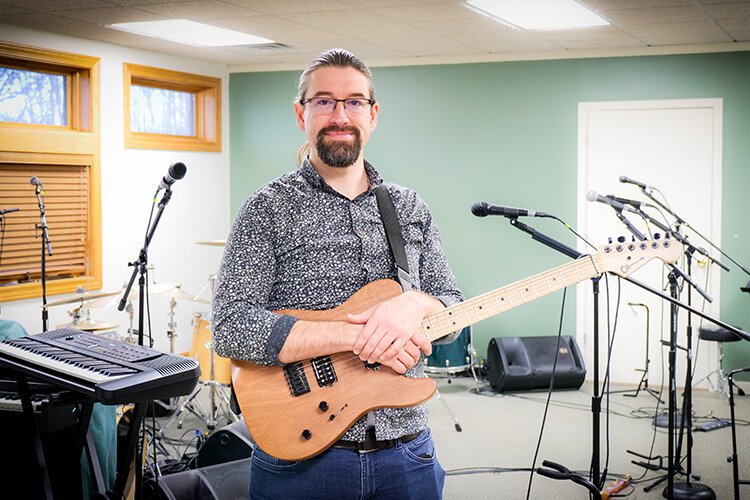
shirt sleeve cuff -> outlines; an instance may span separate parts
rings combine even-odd
[[[437,295],[439,296],[434,296],[436,299],[443,303],[443,304],[446,308],[461,302],[461,299],[453,295]]]
[[[273,360],[275,364],[280,365],[284,364],[278,360],[278,356],[292,327],[299,318],[287,315],[282,315],[274,325],[271,331],[267,346],[267,354],[269,358]]]

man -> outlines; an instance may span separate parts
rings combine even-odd
[[[421,354],[431,354],[431,344],[418,328],[423,317],[463,300],[441,248],[438,231],[424,202],[412,191],[393,184],[385,184],[395,206],[405,242],[409,271],[414,289],[340,322],[311,322],[272,312],[279,310],[326,310],[340,305],[361,287],[377,279],[397,277],[373,190],[383,181],[364,157],[364,148],[377,124],[379,106],[375,99],[371,72],[361,60],[343,49],[332,49],[313,60],[301,76],[294,106],[298,127],[306,134],[308,150],[299,169],[268,183],[246,199],[237,216],[228,240],[217,280],[213,312],[215,349],[220,355],[261,365],[280,365],[339,352],[354,352],[363,362],[378,363],[408,377],[424,377]],[[375,409],[359,420],[328,450],[308,460],[292,462],[275,459],[257,446],[253,454],[250,491],[251,498],[421,498],[440,498],[445,475],[436,458],[424,407]]]

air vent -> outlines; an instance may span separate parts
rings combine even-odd
[[[296,52],[297,49],[282,43],[274,42],[274,43],[233,46],[225,47],[235,52],[249,53],[270,52]]]

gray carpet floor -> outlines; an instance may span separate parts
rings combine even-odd
[[[435,376],[440,395],[429,401],[430,423],[440,461],[447,473],[444,495],[446,500],[483,499],[520,499],[527,498],[538,499],[585,499],[589,497],[585,487],[569,481],[556,480],[527,472],[534,465],[539,466],[546,460],[559,463],[588,477],[593,454],[593,414],[591,410],[592,386],[586,382],[579,390],[554,390],[545,418],[547,391],[499,394],[491,390],[487,384],[468,376]],[[604,397],[600,419],[600,470],[606,469],[609,480],[630,476],[633,483],[617,495],[633,499],[661,498],[666,481],[647,492],[646,488],[663,475],[665,471],[650,471],[633,464],[632,460],[646,461],[631,454],[628,450],[647,456],[661,456],[663,465],[667,465],[668,433],[666,427],[654,426],[654,415],[667,409],[650,394],[642,390],[636,398],[623,395],[636,393],[633,387],[612,387],[627,393],[612,393],[608,399]],[[701,478],[699,483],[711,488],[719,499],[734,498],[732,466],[726,459],[732,454],[730,426],[708,432],[693,432],[692,472]],[[178,454],[195,450],[196,433],[207,436],[227,425],[227,417],[221,416],[213,430],[207,428],[204,420],[189,412],[185,412],[166,428],[164,435],[185,440],[180,444],[169,443],[166,447]],[[750,425],[750,396],[736,396],[739,474],[741,479],[750,479]],[[693,426],[719,418],[730,418],[728,400],[725,394],[696,390],[693,394]],[[208,409],[209,389],[204,388],[195,400]],[[750,498],[750,485],[740,487],[742,495]],[[685,440],[683,447],[683,467],[687,469]],[[677,476],[676,482],[686,482],[686,476]],[[169,417],[159,419],[163,425]],[[183,419],[181,429],[176,423]],[[658,466],[658,459],[650,462]]]

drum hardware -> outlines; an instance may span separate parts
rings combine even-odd
[[[432,345],[433,353],[425,359],[425,373],[435,375],[444,375],[448,377],[447,383],[451,384],[451,377],[466,371],[471,367],[473,374],[474,352],[472,340],[472,330],[471,326],[466,326],[459,334],[458,338],[453,342],[449,344],[442,344]],[[462,428],[455,414],[437,389],[436,396],[454,422],[454,426],[457,432],[462,432]]]
[[[170,346],[170,353],[174,354],[174,347],[175,337],[177,337],[176,328],[177,324],[175,320],[175,308],[177,304],[175,297],[171,297],[169,305],[169,314],[168,312],[169,319],[167,331],[167,335],[169,340]]]
[[[199,313],[194,313],[192,322],[193,330],[193,339],[191,351],[188,355],[197,358],[202,371],[201,378],[197,386],[162,427],[158,434],[161,437],[166,429],[179,418],[177,428],[182,429],[182,414],[187,411],[204,421],[209,430],[215,429],[220,416],[225,415],[230,423],[240,419],[231,409],[227,386],[230,382],[230,361],[225,358],[216,359],[213,347],[213,340],[209,321]],[[214,292],[216,275],[211,274],[207,283],[193,299],[197,301],[205,290],[210,288],[212,297]],[[196,398],[205,387],[209,392],[209,406],[207,412]],[[208,364],[208,378],[205,378],[204,364]],[[221,372],[216,372],[219,367]]]
[[[117,324],[95,321],[91,320],[90,313],[90,309],[86,308],[82,305],[66,313],[72,318],[71,323],[59,325],[55,328],[62,328],[71,327],[80,330],[93,332],[101,330],[112,330],[118,328]],[[81,313],[85,310],[85,314]]]
[[[221,247],[225,246],[226,242],[226,240],[209,240],[207,241],[197,241],[196,244],[211,246],[221,246]]]

